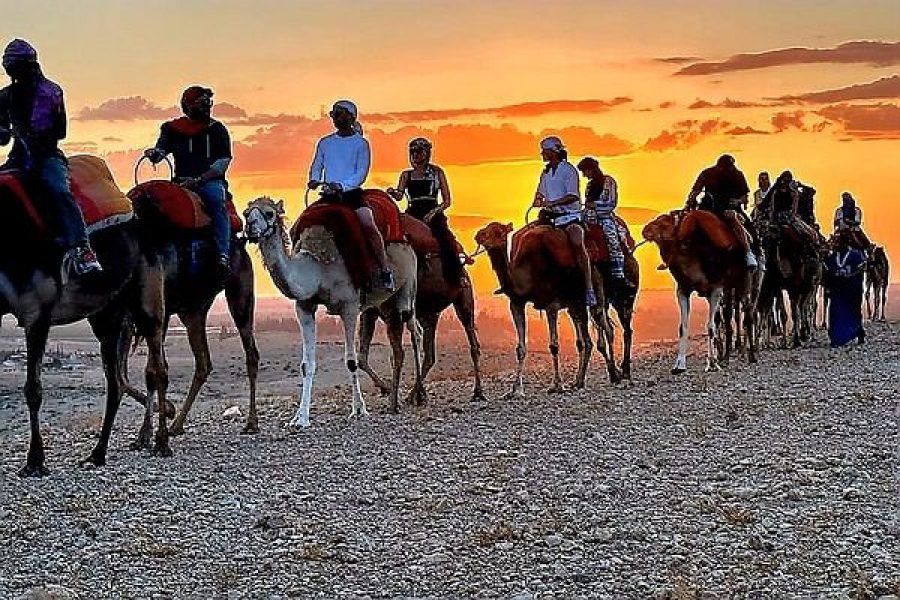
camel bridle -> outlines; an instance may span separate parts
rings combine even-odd
[[[266,228],[258,234],[258,239],[267,239],[276,233],[277,229],[276,225],[278,217],[277,213],[273,214],[271,220],[259,206],[253,206],[247,210],[246,215],[248,219],[255,212],[257,212],[262,220],[266,223]]]

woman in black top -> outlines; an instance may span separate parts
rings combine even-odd
[[[449,228],[445,212],[451,205],[451,199],[448,183],[443,169],[431,163],[432,145],[430,141],[420,137],[409,141],[409,158],[412,168],[401,172],[397,188],[388,189],[388,193],[397,201],[408,195],[407,214],[419,219],[428,224],[439,245],[443,273],[448,282],[455,284],[461,283],[463,270],[459,257],[455,238]],[[442,200],[438,204],[438,194]]]

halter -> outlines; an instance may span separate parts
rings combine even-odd
[[[259,239],[269,238],[277,232],[276,221],[278,217],[276,213],[274,220],[270,221],[263,210],[257,206],[253,206],[247,210],[246,215],[248,217],[255,211],[259,213],[262,219],[266,224],[267,226],[265,230],[259,234]]]

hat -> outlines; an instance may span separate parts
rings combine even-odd
[[[557,152],[561,151],[565,148],[560,138],[556,136],[549,136],[540,141],[540,146],[542,150],[552,150]]]
[[[213,93],[212,89],[197,85],[193,85],[184,90],[181,97],[181,105],[183,109],[186,105],[191,104],[202,98],[204,96],[212,97]]]
[[[37,62],[37,53],[34,47],[26,41],[22,39],[16,38],[9,43],[4,50],[2,60],[4,64],[17,61]]]
[[[357,118],[358,114],[358,110],[356,105],[352,101],[346,100],[341,100],[334,103],[333,108],[341,108],[345,110],[351,114],[353,118]]]

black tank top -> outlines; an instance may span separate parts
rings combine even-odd
[[[430,166],[426,168],[425,178],[417,179],[412,178],[412,171],[409,171],[409,177],[406,190],[411,202],[416,201],[431,201],[436,202],[440,187],[436,171]]]

